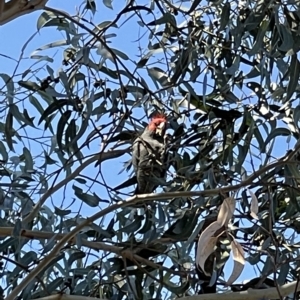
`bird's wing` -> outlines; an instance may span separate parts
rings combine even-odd
[[[141,144],[141,139],[138,137],[134,142],[132,148],[132,161],[133,167],[135,172],[137,172],[138,166],[139,166],[140,158],[142,150],[141,147],[143,147],[142,142]]]
[[[143,137],[138,137],[134,142],[133,146],[132,163],[135,171],[136,173],[138,168],[141,168],[151,165],[150,157],[153,152],[153,150],[151,146],[148,142],[143,139]]]

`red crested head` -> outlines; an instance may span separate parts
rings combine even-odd
[[[157,113],[153,115],[151,120],[148,126],[148,128],[150,131],[154,131],[155,133],[160,135],[164,135],[166,127],[167,121],[167,117],[163,114]]]

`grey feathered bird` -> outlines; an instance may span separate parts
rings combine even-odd
[[[132,162],[137,179],[137,187],[135,193],[137,194],[152,193],[159,184],[159,179],[164,179],[165,177],[167,168],[166,163],[167,157],[165,139],[164,139],[167,121],[166,115],[156,114],[152,118],[149,124],[145,129],[141,136],[134,141],[133,146]]]

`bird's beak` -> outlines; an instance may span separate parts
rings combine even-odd
[[[159,124],[156,128],[156,134],[160,135],[161,136],[165,135],[164,134],[166,125],[165,122],[163,122]]]

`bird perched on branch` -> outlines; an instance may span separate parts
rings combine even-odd
[[[156,113],[152,118],[149,124],[145,129],[141,136],[136,139],[133,144],[132,162],[137,179],[137,187],[135,193],[137,194],[152,193],[156,188],[164,179],[166,174],[167,166],[166,140],[165,137],[167,119],[165,115]]]

